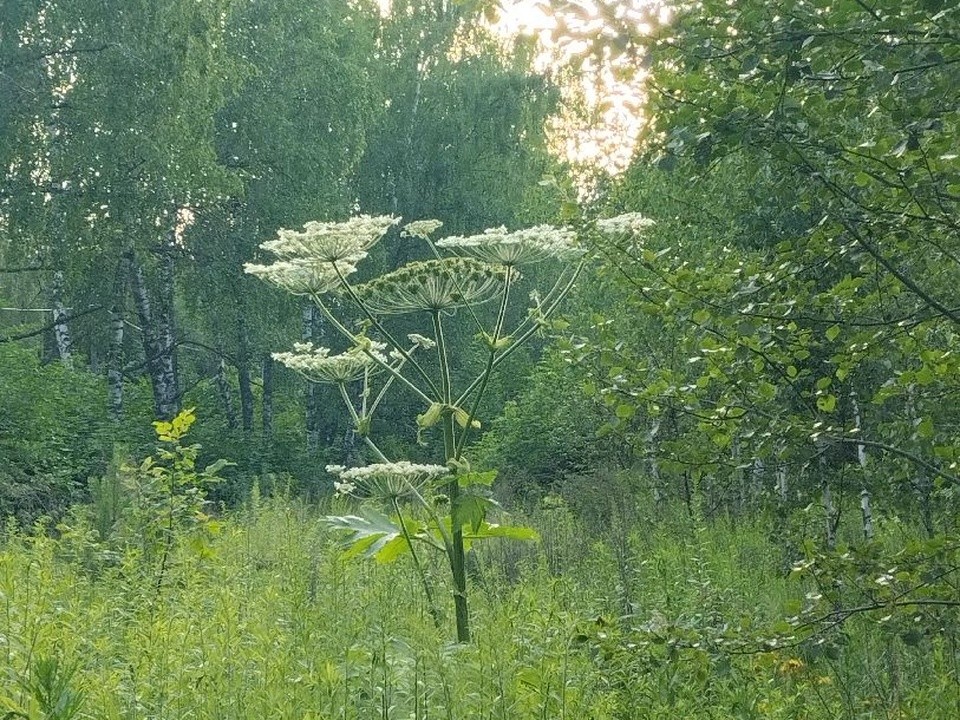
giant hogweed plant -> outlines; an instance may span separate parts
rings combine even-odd
[[[509,356],[547,325],[583,270],[586,255],[575,230],[543,225],[511,232],[501,227],[470,236],[433,237],[442,223],[426,219],[403,226],[400,237],[425,243],[433,258],[409,263],[362,284],[350,279],[372,246],[401,221],[394,216],[359,216],[344,222],[308,222],[301,231],[283,230],[260,247],[276,258],[271,264],[246,264],[245,271],[292,293],[310,298],[347,343],[344,351],[296,343],[292,352],[275,353],[274,358],[313,382],[336,385],[353,422],[374,462],[362,467],[327,466],[338,492],[367,500],[359,514],[326,517],[327,524],[345,532],[346,554],[388,562],[408,553],[419,575],[435,624],[442,626],[440,611],[421,560],[421,552],[440,551],[446,558],[452,582],[457,639],[466,643],[470,639],[465,552],[474,541],[495,537],[536,540],[533,530],[491,522],[488,513],[494,505],[486,490],[496,473],[472,471],[464,453],[470,437],[481,427],[477,414],[491,377]],[[390,390],[403,386],[423,403],[417,418],[418,434],[437,427],[442,435],[442,456],[436,464],[417,464],[387,457],[371,436],[371,422]],[[462,387],[456,387],[451,369],[457,348],[449,340],[451,323],[470,323],[483,357],[482,370]],[[520,293],[521,272],[534,263],[553,267],[549,289]],[[425,333],[399,337],[392,328],[395,315],[422,315]],[[638,216],[624,216],[614,231],[638,234],[646,222]],[[508,328],[512,307],[522,297],[531,301],[520,322]],[[356,324],[347,319],[346,308],[352,305],[360,319]]]

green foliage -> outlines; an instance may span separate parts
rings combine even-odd
[[[223,481],[219,471],[233,464],[221,459],[199,470],[197,466],[200,445],[184,445],[182,441],[196,419],[193,409],[187,409],[169,421],[156,421],[154,427],[160,447],[137,465],[130,465],[116,457],[111,471],[94,485],[93,502],[88,508],[77,508],[56,528],[63,538],[63,549],[95,575],[118,563],[127,567],[154,587],[158,596],[164,588],[176,548],[182,544],[188,546],[198,559],[213,557],[213,541],[220,532],[220,523],[211,515],[207,495],[208,489]]]
[[[492,422],[477,451],[477,464],[499,468],[501,485],[506,487],[508,493],[517,496],[558,485],[567,476],[591,472],[600,466],[628,462],[629,456],[623,457],[621,444],[608,438],[597,438],[597,434],[608,418],[603,406],[584,396],[582,389],[583,378],[579,370],[564,362],[561,354],[553,350],[535,367],[516,397],[505,405],[502,414]]]
[[[932,493],[946,500],[957,480],[949,469],[957,378],[949,350],[958,320],[944,299],[956,281],[956,197],[948,192],[960,168],[950,146],[957,122],[954,61],[956,12],[924,3],[879,4],[874,10],[854,1],[823,8],[816,3],[708,5],[679,13],[675,24],[661,31],[677,40],[648,47],[658,91],[651,107],[661,139],[647,147],[646,159],[659,162],[664,173],[640,171],[615,195],[614,202],[662,208],[656,243],[637,252],[622,246],[607,249],[611,269],[622,273],[629,302],[663,318],[680,347],[619,389],[644,386],[644,396],[666,413],[681,412],[703,437],[719,463],[736,453],[801,468],[820,457],[833,472],[850,460],[860,437],[870,460],[857,481],[872,492],[907,503],[909,483],[928,515]],[[708,458],[692,453],[687,458],[702,463]]]
[[[41,366],[34,351],[7,344],[0,344],[0,405],[4,409],[0,422],[0,517],[15,517],[23,526],[29,526],[41,515],[59,516],[69,505],[84,499],[88,480],[103,473],[110,459],[114,442],[126,441],[136,443],[142,440],[134,430],[118,429],[107,419],[106,392],[103,381],[90,373],[70,371],[58,363]]]
[[[677,505],[618,529],[587,530],[572,513],[561,524],[558,506],[543,506],[525,520],[543,533],[544,546],[492,542],[475,548],[474,643],[453,646],[433,625],[414,570],[400,563],[344,563],[335,537],[318,522],[321,512],[284,500],[253,498],[245,509],[223,516],[216,563],[200,562],[188,543],[176,543],[162,602],[156,602],[151,575],[137,573],[135,561],[92,577],[68,552],[76,539],[7,534],[0,548],[0,587],[6,602],[0,621],[6,657],[0,680],[0,701],[12,717],[125,717],[178,712],[200,718],[304,717],[305,707],[315,717],[388,718],[459,717],[531,720],[544,717],[618,720],[674,714],[692,718],[715,717],[719,706],[740,717],[831,718],[898,714],[910,718],[947,717],[956,701],[955,622],[913,643],[906,607],[902,631],[865,613],[850,618],[828,653],[816,642],[743,654],[743,635],[760,637],[806,599],[807,581],[779,574],[768,522],[691,524]],[[915,528],[889,526],[883,541],[919,536]],[[425,571],[446,590],[442,566],[428,561]],[[566,558],[558,574],[549,569],[547,551]],[[916,539],[915,555],[943,552]],[[862,580],[872,582],[871,568],[865,565]]]
[[[36,657],[26,677],[20,679],[20,686],[26,698],[26,707],[6,696],[0,694],[0,709],[6,710],[5,718],[22,718],[26,720],[72,720],[79,717],[84,703],[85,693],[73,686],[80,668],[79,663],[67,664],[57,655]]]

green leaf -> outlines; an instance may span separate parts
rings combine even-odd
[[[484,522],[489,508],[494,504],[492,500],[474,494],[465,494],[457,498],[453,508],[453,518],[454,526],[459,527],[468,525],[475,534]]]
[[[840,333],[840,326],[835,324],[830,327],[825,331],[825,335],[830,342],[834,341],[838,337]]]
[[[697,325],[702,325],[709,321],[711,315],[709,311],[705,309],[701,309],[693,313],[692,319]]]
[[[463,535],[465,538],[474,539],[481,539],[498,537],[526,541],[535,541],[539,540],[539,534],[531,528],[520,526],[513,526],[494,524],[483,522],[477,529],[468,534]]]
[[[476,418],[470,419],[468,412],[460,408],[456,408],[454,411],[454,419],[461,428],[465,428],[469,419],[470,425],[472,429],[480,429],[480,423]]]
[[[362,555],[382,563],[391,562],[409,548],[398,524],[378,511],[367,508],[359,515],[337,516],[326,516],[321,520],[332,529],[349,533],[342,544],[345,549],[344,558],[350,558]]]
[[[836,409],[837,398],[831,394],[828,394],[818,397],[816,402],[818,409],[824,412],[832,412]]]
[[[496,469],[484,472],[468,472],[456,478],[462,488],[466,488],[477,485],[490,487],[498,475]]]
[[[615,414],[618,419],[623,420],[627,420],[633,417],[636,412],[636,408],[634,405],[626,403],[621,403],[616,407]]]
[[[928,416],[922,419],[917,426],[916,432],[918,437],[925,439],[928,439],[932,437],[934,433],[934,424],[932,418]]]

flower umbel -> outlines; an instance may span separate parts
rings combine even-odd
[[[371,497],[383,499],[398,499],[418,492],[429,482],[449,475],[450,471],[447,467],[438,465],[416,464],[405,461],[390,463],[378,463],[365,466],[346,469],[341,466],[327,465],[327,471],[338,476],[335,486],[339,492],[359,497]]]
[[[418,311],[444,311],[470,304],[477,304],[492,299],[502,287],[504,271],[488,264],[468,258],[446,258],[411,263],[355,288],[357,294],[371,312],[383,314],[399,314]]]
[[[549,259],[572,260],[579,258],[585,252],[576,242],[576,235],[573,230],[566,228],[559,228],[548,225],[541,225],[513,232],[507,232],[505,227],[489,229],[478,235],[468,236],[451,236],[438,241],[436,246],[464,251],[481,260],[511,267],[518,265],[534,263]]]
[[[294,344],[294,352],[276,353],[272,355],[275,360],[296,371],[312,382],[339,384],[346,383],[362,378],[366,372],[388,362],[384,352],[387,348],[385,344],[370,342],[365,351],[357,346],[341,354],[330,355],[330,349],[323,347],[314,347],[310,342]]]
[[[401,237],[418,237],[425,240],[429,238],[429,236],[443,225],[441,221],[433,219],[416,221],[409,223],[402,228],[401,233]]]
[[[314,260],[295,259],[278,261],[270,265],[248,263],[243,266],[245,272],[276,285],[295,295],[320,295],[331,291],[339,287],[341,281],[332,265],[318,262]],[[338,268],[344,277],[355,272],[356,268],[352,263],[340,262]]]
[[[345,262],[355,264],[365,257],[369,249],[386,233],[389,228],[399,222],[400,217],[361,215],[342,222],[326,222],[312,221],[305,224],[302,231],[282,229],[278,231],[278,238],[262,243],[260,247],[283,259],[310,259],[324,263]]]
[[[597,227],[603,234],[616,236],[631,235],[639,234],[655,224],[653,220],[644,216],[640,213],[636,212],[622,214],[611,218],[605,218],[597,221]]]

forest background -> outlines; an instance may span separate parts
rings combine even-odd
[[[462,717],[655,717],[658,710],[749,717],[953,717],[958,709],[958,444],[960,227],[960,11],[947,1],[861,2],[537,3],[548,20],[539,35],[506,38],[491,29],[503,10],[487,2],[395,3],[387,14],[376,3],[211,0],[13,0],[0,15],[0,512],[7,520],[4,557],[8,599],[28,579],[55,608],[66,588],[28,575],[39,568],[108,583],[136,527],[140,560],[165,548],[156,596],[193,561],[167,566],[167,553],[221,553],[222,568],[263,556],[286,573],[281,547],[305,559],[319,585],[337,537],[314,529],[316,509],[336,502],[326,464],[362,464],[365,449],[336,393],[298,377],[270,357],[296,341],[337,342],[316,308],[242,273],[278,229],[365,213],[444,221],[443,234],[472,234],[497,225],[572,224],[588,244],[589,266],[562,311],[523,352],[514,353],[489,388],[470,461],[499,472],[493,492],[502,506],[541,531],[539,550],[503,545],[476,555],[477,571],[518,583],[510,600],[479,582],[481,628],[507,622],[501,608],[536,606],[543,636],[489,687],[474,677],[498,652],[484,644],[457,657],[380,649],[358,629],[370,625],[423,649],[393,626],[386,593],[348,623],[366,681],[335,662],[324,687],[331,716],[426,717],[420,696]],[[230,460],[200,496],[204,512],[247,534],[244,548],[186,531],[173,542],[155,526],[157,517],[135,468],[155,451],[154,419],[171,420],[184,408],[196,408],[197,467]],[[26,628],[48,611],[36,608],[6,622],[9,672],[0,682],[12,712],[53,714],[39,698],[96,687],[77,647],[54,636],[28,643]],[[391,454],[424,461],[438,440],[419,441],[416,398],[402,396],[384,407],[373,429]],[[118,680],[119,716],[146,702],[157,717],[170,712],[168,680]],[[640,237],[611,238],[592,232],[597,219],[637,211],[656,222]],[[375,274],[421,258],[410,243],[390,237],[368,259]],[[388,701],[389,689],[412,673],[414,692]],[[200,571],[164,598],[199,589]],[[467,376],[483,359],[468,352],[457,373]],[[295,521],[321,538],[299,547]],[[586,158],[616,157],[614,175]],[[184,679],[179,702],[199,708]],[[176,506],[189,526],[199,507]]]

